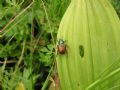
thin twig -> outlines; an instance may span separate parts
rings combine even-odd
[[[0,61],[0,65],[1,64],[7,63],[6,64],[16,63],[18,61],[9,60],[11,61]]]
[[[44,2],[41,0],[43,7],[46,15],[47,21],[48,19],[48,23],[51,33],[52,41],[55,48],[55,42],[54,37],[52,31],[51,25],[50,22],[47,12]]]

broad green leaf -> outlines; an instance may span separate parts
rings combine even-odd
[[[119,56],[120,58],[120,22],[118,17],[114,9],[108,0],[72,0],[65,14],[64,15],[59,28],[57,38],[58,40],[61,39],[65,40],[66,48],[67,48],[66,53],[62,55],[58,54],[56,58],[57,62],[58,71],[60,79],[62,90],[106,90],[120,84],[119,75],[120,77],[119,69],[120,63],[116,64],[112,65],[118,58]],[[95,84],[93,88],[87,88],[91,85],[99,81],[99,83]],[[112,68],[108,68],[111,64]],[[115,90],[119,90],[118,86]]]

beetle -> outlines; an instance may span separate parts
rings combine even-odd
[[[65,41],[63,39],[59,39],[58,41],[57,50],[59,54],[65,54],[66,52],[66,48]]]

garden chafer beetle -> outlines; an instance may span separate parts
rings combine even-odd
[[[65,41],[63,39],[59,39],[58,41],[57,48],[57,52],[61,54],[65,54],[66,52],[66,48]]]

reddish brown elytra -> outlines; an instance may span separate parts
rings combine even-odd
[[[66,48],[65,41],[63,39],[59,39],[57,47],[57,50],[59,54],[65,54],[66,52]]]

